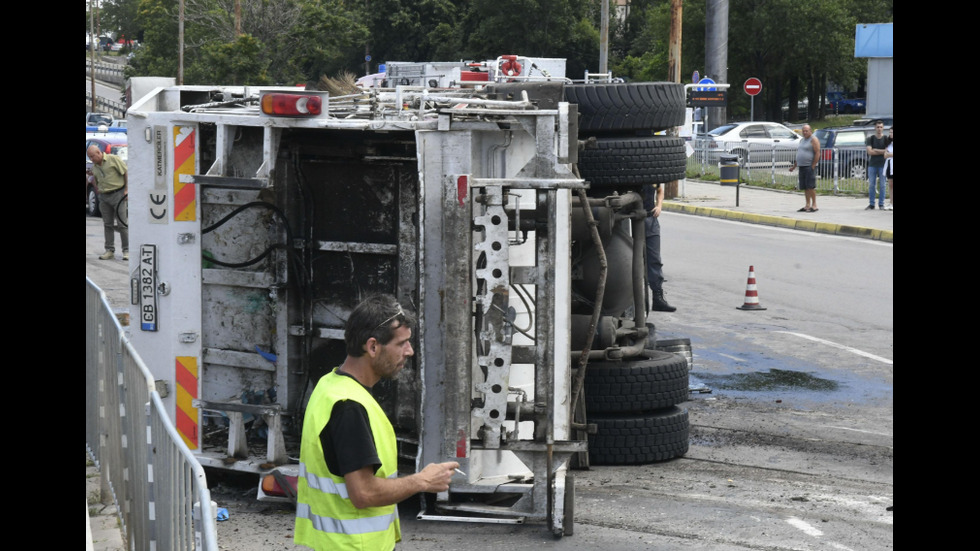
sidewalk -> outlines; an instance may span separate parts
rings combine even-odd
[[[849,196],[817,195],[818,212],[796,212],[806,203],[801,191],[786,191],[742,185],[738,186],[723,186],[718,183],[687,179],[678,182],[678,197],[664,200],[663,210],[781,227],[800,230],[893,242],[894,211],[864,210],[868,203],[867,196]]]
[[[127,551],[119,524],[118,512],[110,497],[106,506],[101,503],[101,476],[98,470],[86,456],[86,510],[87,516],[86,551]]]

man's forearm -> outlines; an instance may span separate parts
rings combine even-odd
[[[396,504],[413,495],[423,491],[425,486],[418,473],[402,477],[387,479],[375,477],[370,471],[366,474],[358,472],[351,473],[346,476],[348,492],[353,505],[359,509]],[[351,479],[356,476],[356,480]]]

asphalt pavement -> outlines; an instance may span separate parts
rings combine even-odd
[[[664,210],[668,211],[799,230],[893,242],[894,211],[866,210],[867,197],[851,195],[817,195],[817,212],[798,212],[805,202],[802,192],[776,190],[745,185],[731,186],[705,181],[687,179],[679,182],[676,197],[664,200]],[[87,534],[87,551],[125,551],[125,546],[119,530],[116,508],[112,505],[104,506],[98,502],[98,471],[92,466],[87,466],[87,518],[91,532]]]
[[[893,242],[894,211],[866,210],[868,199],[866,195],[816,195],[817,212],[797,212],[806,204],[802,191],[787,191],[743,185],[733,186],[712,182],[687,179],[678,182],[677,196],[664,200],[663,210],[787,228],[792,229]]]

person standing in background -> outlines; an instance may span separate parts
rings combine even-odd
[[[810,125],[804,124],[801,131],[803,137],[799,142],[795,160],[789,170],[791,172],[798,167],[799,171],[798,175],[799,189],[804,190],[805,206],[799,209],[798,212],[814,212],[818,210],[816,203],[816,168],[820,158],[820,141],[814,137]]]
[[[87,155],[93,164],[91,171],[95,179],[99,194],[99,206],[103,220],[105,239],[105,253],[98,258],[105,261],[114,258],[115,244],[115,230],[119,233],[122,251],[122,260],[128,260],[128,228],[123,225],[117,225],[117,211],[121,202],[127,199],[128,189],[128,169],[125,161],[116,155],[102,152],[98,145],[91,145],[87,151]]]
[[[893,127],[891,127],[888,134],[889,143],[884,154],[885,160],[884,170],[888,185],[889,202],[885,209],[890,211],[893,210]]]
[[[645,184],[642,188],[642,195],[644,208],[647,212],[645,223],[647,282],[652,291],[652,311],[672,312],[676,311],[676,307],[671,306],[665,299],[662,286],[664,279],[662,269],[662,261],[660,251],[660,231],[659,216],[661,212],[664,193],[663,184]]]
[[[883,133],[883,121],[877,119],[874,123],[876,133],[866,139],[866,147],[868,158],[867,165],[867,171],[869,179],[869,204],[865,210],[874,210],[875,206],[876,193],[877,191],[878,209],[884,209],[885,187],[884,165],[885,161],[884,154],[889,141]]]

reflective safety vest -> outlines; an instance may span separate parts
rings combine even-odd
[[[297,487],[297,506],[294,541],[317,550],[347,550],[390,551],[401,538],[400,524],[396,505],[357,509],[350,501],[344,478],[328,470],[319,435],[329,421],[335,402],[342,400],[355,400],[366,409],[378,455],[382,463],[375,476],[387,478],[397,478],[397,444],[393,428],[383,410],[367,389],[351,377],[336,374],[336,368],[319,380],[310,398],[304,418],[300,454],[300,471]]]

